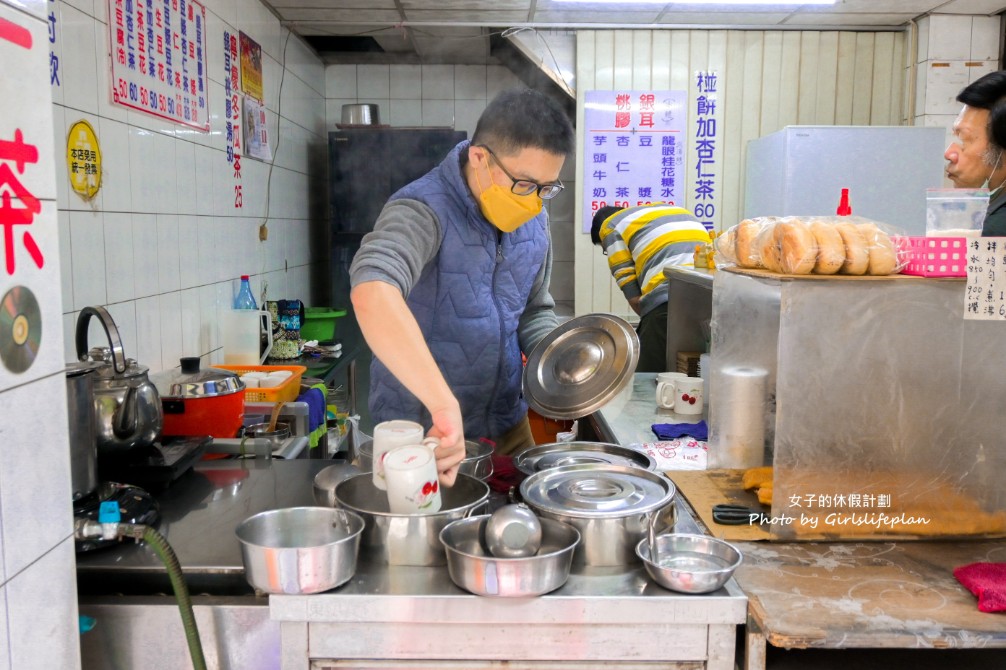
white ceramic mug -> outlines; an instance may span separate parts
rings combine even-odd
[[[385,456],[390,450],[400,446],[420,444],[423,440],[424,434],[422,426],[418,423],[406,420],[392,420],[377,424],[374,429],[372,445],[373,450],[372,459],[372,481],[375,487],[382,490],[386,490],[384,463]]]
[[[704,405],[703,396],[704,380],[699,377],[682,377],[674,380],[674,393],[675,413],[686,415],[697,415],[702,414]]]
[[[675,372],[665,372],[657,374],[656,404],[663,409],[673,409],[675,404],[675,390],[674,381],[679,378],[686,378],[687,374]]]
[[[396,447],[385,455],[384,464],[388,498],[390,511],[394,514],[432,514],[440,511],[442,503],[434,450],[439,444],[438,438],[425,438],[422,443]]]

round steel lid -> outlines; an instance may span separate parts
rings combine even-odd
[[[528,404],[542,416],[560,419],[576,419],[591,413],[608,402],[631,381],[639,356],[639,340],[633,328],[624,320],[609,314],[589,314],[569,320],[552,331],[536,346],[528,357],[523,376],[523,391]]]
[[[152,380],[162,398],[196,398],[220,396],[241,392],[245,389],[245,384],[235,372],[216,368],[201,369],[199,357],[187,357],[180,359],[181,364],[180,369],[167,370],[152,375]]]
[[[565,466],[540,471],[528,477],[521,485],[520,490],[523,500],[532,507],[556,514],[578,517],[603,518],[616,518],[631,514],[642,514],[666,507],[676,492],[672,482],[658,474],[633,467],[593,464]]]
[[[585,441],[574,441],[539,445],[526,450],[514,457],[514,465],[522,472],[529,475],[542,470],[569,465],[592,464],[619,465],[654,470],[656,462],[646,454],[617,444]]]

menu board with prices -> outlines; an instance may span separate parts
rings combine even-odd
[[[584,211],[583,232],[589,232],[593,213],[605,206],[630,207],[656,202],[683,205],[685,199],[683,170],[687,95],[685,91],[631,91],[586,91],[585,98],[584,183]]]
[[[206,65],[206,8],[194,0],[108,0],[112,98],[114,103],[204,131],[209,131],[208,88]]]
[[[967,251],[967,283],[965,295],[965,320],[1006,320],[1006,237],[983,237],[969,239]]]

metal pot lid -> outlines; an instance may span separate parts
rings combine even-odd
[[[654,470],[656,462],[646,454],[617,444],[582,441],[574,441],[539,445],[526,450],[514,457],[514,465],[519,471],[529,475],[542,470],[570,465],[587,464],[618,465]]]
[[[200,357],[185,357],[180,359],[181,368],[157,373],[151,376],[161,398],[195,398],[221,396],[235,393],[245,390],[245,385],[235,372],[216,368],[200,369]]]
[[[639,340],[633,328],[624,320],[609,314],[588,314],[563,323],[543,338],[528,357],[523,374],[523,390],[525,399],[534,410],[545,417],[560,419],[576,419],[592,413],[612,399],[631,381],[639,356]]]
[[[520,485],[521,498],[531,507],[555,514],[577,517],[600,518],[616,518],[633,514],[643,514],[666,507],[676,492],[672,482],[658,474],[634,467],[590,464],[557,467],[533,473]]]

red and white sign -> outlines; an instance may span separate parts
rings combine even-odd
[[[194,0],[108,0],[112,98],[114,103],[207,132],[210,126],[208,100],[208,74],[206,68],[206,8]]]

